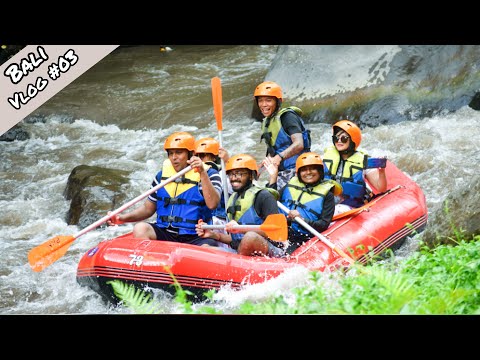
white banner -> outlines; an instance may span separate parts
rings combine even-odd
[[[119,46],[120,45],[28,45],[0,67],[0,136],[26,117],[78,77]]]

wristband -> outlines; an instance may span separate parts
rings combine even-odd
[[[280,153],[277,154],[282,158],[280,159],[284,160],[284,156],[280,155],[282,154]]]

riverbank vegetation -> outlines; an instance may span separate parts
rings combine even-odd
[[[330,275],[329,279],[319,272],[311,272],[308,284],[291,290],[288,296],[284,294],[257,302],[247,301],[230,313],[237,314],[325,314],[372,315],[376,314],[393,315],[461,315],[480,314],[480,238],[479,234],[468,240],[463,237],[461,231],[455,231],[456,239],[452,239],[456,245],[441,245],[433,249],[424,246],[407,259],[399,261],[393,254],[381,261],[373,261],[365,266],[355,264],[347,273],[337,272]],[[119,279],[111,282],[118,297],[135,313],[157,313],[159,308],[148,293],[122,285]],[[176,299],[185,314],[223,314],[213,303],[196,307],[187,299],[189,294],[176,283]],[[209,292],[208,297],[213,299],[213,292]]]

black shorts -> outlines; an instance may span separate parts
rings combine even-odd
[[[288,255],[292,254],[295,250],[306,242],[310,240],[311,238],[309,235],[302,233],[296,231],[289,227],[288,232],[289,245],[285,252],[287,256]]]
[[[285,251],[283,242],[278,242],[267,239],[268,247],[268,253],[267,255],[271,257],[277,257],[277,258],[286,256],[285,255]]]
[[[157,240],[164,241],[170,241],[174,242],[185,243],[195,245],[202,245],[206,244],[212,246],[218,246],[217,241],[209,238],[202,238],[197,235],[183,234],[178,234],[175,230],[162,227],[160,227],[156,224],[152,223],[149,223],[153,228],[156,234]]]

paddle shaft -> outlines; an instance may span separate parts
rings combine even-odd
[[[221,83],[220,78],[216,77],[211,79],[212,93],[213,103],[214,109],[214,113],[216,120],[218,132],[219,140],[219,146],[223,148],[223,138],[222,134],[223,126],[222,122],[223,112],[222,96]],[[224,160],[221,157],[221,177],[223,185],[223,189],[225,209],[227,209],[227,205],[229,196],[228,191],[228,187],[226,173]]]
[[[232,229],[236,229],[244,231],[248,231],[261,230],[261,225],[235,225],[237,226],[233,226]],[[225,225],[202,225],[202,229],[224,229],[225,227]]]
[[[225,209],[227,209],[227,205],[229,196],[228,191],[228,186],[226,174],[225,165],[224,161],[221,157],[221,175],[223,186],[224,199]],[[218,131],[219,135],[219,143],[220,147],[224,147],[222,145],[222,131],[220,130]]]
[[[335,251],[341,256],[347,260],[352,264],[355,261],[350,257],[341,249],[334,244],[326,237],[321,234],[312,227],[302,219],[298,216],[297,216],[293,219],[318,238],[333,250]],[[279,201],[277,201],[278,207],[288,214],[290,210],[283,204]]]
[[[103,223],[107,221],[112,217],[120,213],[131,206],[138,202],[162,187],[182,176],[192,169],[190,165],[185,168],[176,174],[165,180],[161,182],[157,185],[146,192],[138,196],[110,213],[72,236],[76,239],[89,231],[94,229]]]

